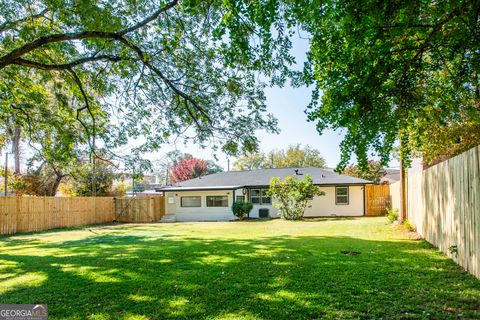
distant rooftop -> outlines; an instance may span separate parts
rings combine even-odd
[[[269,186],[271,178],[276,177],[283,179],[288,176],[294,176],[301,178],[309,174],[313,179],[314,184],[319,185],[364,185],[372,182],[366,180],[339,174],[334,172],[330,169],[324,169],[312,167],[306,168],[279,168],[259,169],[243,171],[230,171],[217,173],[181,182],[171,186],[167,186],[155,189],[159,191],[163,191],[189,189],[199,190],[206,189],[231,189],[244,187],[265,186]]]
[[[385,169],[386,173],[385,175],[380,181],[381,184],[391,184],[396,182],[400,180],[400,169],[392,168],[387,168],[389,169]]]

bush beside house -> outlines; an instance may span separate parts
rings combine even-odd
[[[293,176],[288,176],[283,180],[279,178],[272,178],[270,182],[269,195],[278,200],[272,203],[273,205],[279,208],[281,217],[287,220],[298,220],[302,218],[306,208],[310,206],[309,201],[315,196],[325,195],[324,191],[320,191],[319,187],[313,184],[313,178],[307,174],[303,180]]]

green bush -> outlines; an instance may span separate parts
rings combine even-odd
[[[398,220],[399,214],[399,213],[398,209],[392,209],[388,208],[387,211],[387,215],[386,215],[389,220],[389,221],[393,223],[394,221]]]
[[[415,228],[416,227],[407,220],[405,220],[404,219],[403,224],[407,229],[408,231],[412,232],[416,231]]]
[[[287,220],[298,220],[302,219],[306,208],[311,207],[310,200],[315,196],[321,196],[326,194],[322,191],[320,191],[319,187],[313,184],[313,178],[307,174],[303,180],[293,176],[288,176],[283,180],[277,177],[272,178],[270,182],[270,187],[268,191],[268,195],[277,200],[272,204],[277,207],[278,206],[281,217]]]
[[[253,208],[253,204],[251,202],[247,201],[235,201],[232,205],[232,211],[234,215],[240,219],[242,219],[247,215],[248,215]]]

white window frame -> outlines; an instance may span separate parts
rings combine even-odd
[[[347,186],[336,186],[335,189],[335,204],[338,205],[349,205],[349,187]],[[347,190],[346,195],[339,195],[338,193],[338,189],[345,189]],[[340,198],[344,198],[346,199],[346,203],[344,202],[339,202],[338,200],[339,196]]]
[[[197,208],[202,206],[202,197],[200,196],[181,196],[180,199],[180,207],[191,208]],[[184,205],[183,202],[183,198],[199,198],[200,201],[199,205],[192,205],[194,206]]]
[[[229,198],[228,195],[210,195],[206,196],[206,207],[215,207],[219,208],[221,207],[225,208],[223,207],[228,207],[228,201],[229,203],[228,198]],[[211,197],[219,197],[226,198],[226,205],[217,206],[215,205],[209,205],[208,201],[208,197],[209,198]]]

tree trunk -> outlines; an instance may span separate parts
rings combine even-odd
[[[20,172],[20,147],[21,133],[21,129],[19,125],[16,125],[14,129],[12,140],[12,146],[14,157],[14,174],[19,176]]]
[[[60,183],[61,183],[64,176],[62,175],[57,174],[55,180],[51,186],[49,192],[48,196],[55,196],[59,187]]]

